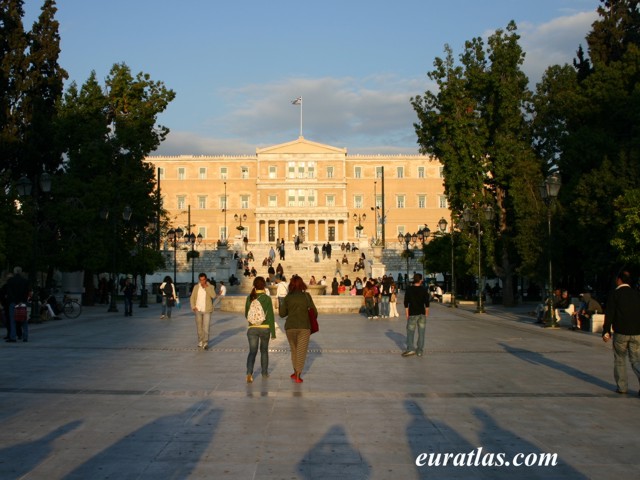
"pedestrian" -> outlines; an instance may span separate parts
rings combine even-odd
[[[310,325],[308,309],[311,308],[317,313],[317,309],[314,304],[312,297],[306,292],[307,286],[301,277],[293,275],[288,288],[289,292],[285,298],[279,313],[282,318],[287,317],[285,324],[285,329],[291,352],[291,359],[294,371],[290,378],[296,383],[302,383],[301,374],[304,368],[310,336]]]
[[[130,274],[125,280],[122,286],[121,290],[123,294],[124,298],[124,305],[125,309],[124,316],[132,316],[133,298],[136,289],[135,285],[132,281],[132,277]]]
[[[288,293],[288,288],[284,277],[276,277],[276,281],[277,285],[276,294],[278,302],[278,309],[281,310],[284,299]]]
[[[162,296],[162,302],[161,319],[167,318],[171,319],[172,309],[175,305],[176,300],[177,296],[176,289],[171,277],[167,275],[165,276],[162,284],[160,285],[159,290]]]
[[[218,293],[218,294],[213,304],[213,307],[216,308],[221,302],[223,297],[227,296],[226,295],[227,290],[225,285],[223,281],[220,282],[220,287]]]
[[[198,341],[198,347],[204,350],[208,350],[210,323],[211,317],[213,310],[213,302],[216,297],[215,288],[208,282],[206,273],[200,273],[198,278],[199,282],[193,289],[190,298],[190,305],[192,310],[195,314],[195,318]]]
[[[247,332],[247,336],[249,344],[249,352],[246,366],[247,370],[246,383],[253,383],[253,371],[258,349],[259,348],[261,356],[261,373],[263,378],[269,378],[268,367],[269,360],[268,351],[268,347],[270,338],[276,339],[273,305],[271,298],[265,291],[266,287],[266,282],[264,277],[259,276],[254,279],[252,292],[247,297],[245,307],[245,316],[249,324]]]
[[[285,261],[285,253],[286,255],[285,248],[285,243],[284,238],[282,238],[280,244],[279,253],[279,257],[281,261]]]
[[[413,284],[407,287],[405,292],[404,303],[407,321],[407,349],[401,354],[404,357],[415,355],[422,357],[424,349],[426,320],[429,314],[429,291],[422,285],[423,281],[422,274],[415,273],[413,277]],[[417,345],[414,349],[414,336],[416,328],[418,329],[418,336]]]
[[[640,292],[630,287],[631,279],[629,271],[621,271],[616,278],[616,288],[610,295],[606,304],[606,310],[603,328],[603,339],[606,343],[611,337],[611,329],[613,329],[614,375],[617,386],[616,392],[620,394],[627,394],[627,379],[626,360],[628,356],[633,371],[640,383]]]
[[[28,302],[29,292],[29,284],[27,279],[23,276],[21,267],[18,266],[13,269],[13,276],[7,280],[7,298],[9,305],[9,317],[10,327],[7,342],[15,343],[17,337],[21,337],[24,342],[28,341],[28,316],[20,323],[20,331],[17,331],[18,327],[16,324],[15,311],[16,305],[25,304]]]
[[[342,277],[340,260],[336,259],[334,275],[339,276],[337,277]]]
[[[390,294],[389,308],[390,307],[389,317],[394,318],[399,317],[399,314],[397,310],[397,292],[395,284],[392,283],[389,288]]]

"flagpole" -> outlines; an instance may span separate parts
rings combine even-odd
[[[291,102],[291,103],[296,106],[300,106],[300,137],[302,137],[303,118],[302,107],[302,97],[298,97]]]
[[[303,101],[301,96],[300,99],[300,137],[304,136],[303,135],[303,112]]]

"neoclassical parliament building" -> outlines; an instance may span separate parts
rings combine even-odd
[[[168,212],[173,227],[187,231],[190,223],[191,232],[202,235],[204,245],[212,245],[220,239],[247,237],[251,244],[275,243],[278,238],[291,242],[297,234],[306,245],[330,242],[362,242],[385,237],[387,246],[398,246],[398,233],[413,233],[427,225],[434,233],[442,216],[449,221],[448,203],[444,193],[441,164],[434,158],[421,155],[349,155],[345,149],[310,141],[301,136],[293,141],[256,150],[256,154],[243,156],[211,155],[150,156],[145,160],[153,165],[158,175],[163,206]]]

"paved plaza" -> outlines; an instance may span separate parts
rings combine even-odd
[[[456,309],[434,304],[427,326],[426,356],[403,358],[406,321],[398,319],[370,320],[358,315],[324,315],[320,311],[321,332],[312,336],[303,384],[292,384],[288,345],[279,319],[278,337],[271,344],[269,379],[260,378],[258,358],[254,384],[245,383],[247,345],[245,320],[237,313],[215,312],[209,351],[198,351],[193,318],[188,309],[175,310],[172,320],[160,320],[160,305],[154,304],[145,309],[134,308],[134,317],[106,312],[106,306],[87,307],[80,318],[32,325],[29,343],[2,343],[0,381],[0,479],[149,479],[476,479],[480,478],[601,479],[633,478],[639,467],[640,402],[635,378],[629,377],[630,395],[615,394],[611,345],[602,342],[599,334],[539,328],[526,313],[533,306],[523,306],[510,310],[489,305],[487,314],[474,314],[471,304]],[[556,455],[556,466],[532,465]]]

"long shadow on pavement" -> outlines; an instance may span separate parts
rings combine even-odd
[[[536,365],[543,365],[594,385],[610,391],[615,389],[615,385],[600,379],[571,366],[546,357],[542,354],[532,351],[520,348],[515,348],[503,343],[497,344],[502,347],[509,353],[520,359]]]

